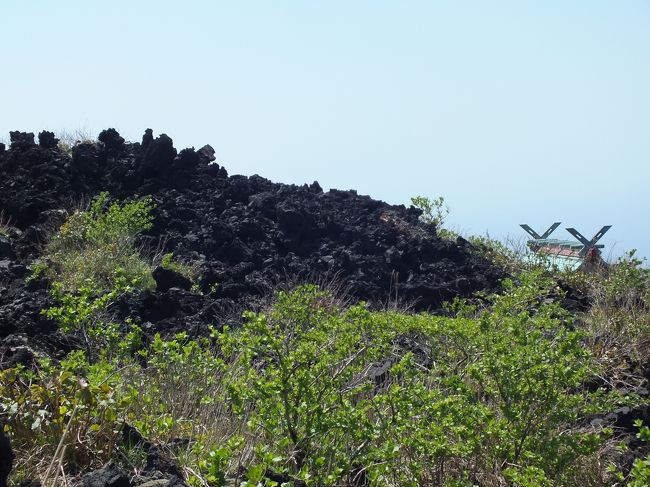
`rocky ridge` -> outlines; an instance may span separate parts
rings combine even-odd
[[[433,227],[419,221],[420,209],[390,205],[352,191],[322,190],[318,183],[300,186],[274,183],[260,176],[228,176],[226,169],[215,162],[214,151],[209,145],[177,151],[165,133],[155,138],[149,128],[140,143],[128,143],[113,129],[102,131],[97,141],[78,144],[69,151],[61,150],[53,133],[40,132],[37,144],[32,133],[12,132],[10,149],[0,146],[0,212],[10,224],[8,234],[0,238],[0,338],[20,343],[17,333],[35,337],[55,334],[56,326],[40,315],[40,310],[49,304],[46,281],[26,282],[29,265],[36,260],[49,232],[61,223],[71,208],[105,190],[118,199],[151,195],[156,203],[154,227],[141,239],[145,249],[163,251],[200,265],[199,293],[190,291],[188,285],[169,273],[156,275],[159,289],[126,297],[114,306],[120,317],[130,316],[146,326],[161,330],[182,328],[194,329],[231,318],[284,282],[316,281],[341,283],[351,298],[381,304],[396,296],[419,310],[435,310],[452,298],[495,289],[502,275],[493,265],[473,252],[470,244],[461,238],[455,241],[440,238]]]

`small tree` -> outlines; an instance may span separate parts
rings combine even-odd
[[[423,211],[422,215],[420,217],[422,221],[434,225],[438,229],[442,226],[446,218],[450,211],[449,207],[444,203],[444,199],[442,196],[432,199],[422,196],[416,196],[411,198],[412,205]]]

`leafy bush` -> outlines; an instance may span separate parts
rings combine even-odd
[[[108,205],[108,192],[99,195],[86,211],[76,210],[61,227],[47,245],[44,256],[49,265],[45,274],[58,285],[60,292],[72,293],[85,286],[100,291],[111,290],[118,275],[142,287],[154,287],[150,266],[141,256],[135,247],[136,236],[151,227],[153,218],[151,212],[154,206],[150,197],[123,203],[114,202]]]
[[[49,278],[51,285],[50,293],[57,299],[58,304],[42,311],[46,316],[56,320],[63,332],[75,332],[81,335],[86,345],[86,357],[93,363],[101,352],[113,346],[120,336],[120,325],[111,322],[107,312],[108,306],[121,295],[139,288],[151,288],[154,284],[151,274],[151,267],[140,255],[135,246],[136,237],[142,232],[151,228],[153,203],[149,197],[121,204],[117,202],[108,205],[108,193],[101,193],[86,210],[73,213],[48,243],[44,255],[44,260],[32,266],[31,278],[44,275]]]
[[[581,342],[582,334],[569,330],[569,318],[557,305],[539,303],[539,297],[549,292],[548,283],[536,273],[495,300],[494,308],[480,312],[459,304],[460,313],[454,318],[396,313],[371,313],[362,305],[343,310],[329,308],[327,296],[313,287],[303,287],[292,293],[281,293],[275,306],[267,313],[249,314],[242,330],[220,335],[225,357],[234,357],[227,386],[235,412],[249,415],[249,424],[263,433],[257,459],[266,468],[275,468],[320,485],[334,485],[344,478],[353,483],[363,476],[375,484],[402,485],[428,485],[463,480],[489,484],[496,475],[523,485],[562,485],[579,467],[578,459],[595,451],[599,444],[598,435],[564,429],[600,404],[597,396],[581,391],[579,385],[592,373],[590,355]]]
[[[73,464],[83,468],[101,465],[114,455],[119,430],[121,426],[120,415],[137,395],[136,391],[124,386],[118,369],[112,364],[105,362],[90,364],[82,351],[72,353],[58,364],[48,359],[40,359],[35,369],[29,369],[22,366],[0,371],[0,409],[5,422],[5,428],[12,438],[12,443],[17,452],[26,451],[36,452],[40,460],[35,461],[31,455],[18,455],[19,463],[16,470],[34,471],[40,468],[57,475],[61,465]]]
[[[649,455],[642,459],[640,458],[635,460],[630,473],[630,481],[628,484],[629,487],[642,487],[650,485],[650,455]],[[640,429],[636,436],[645,443],[650,443],[650,428],[644,426],[640,420],[636,420],[635,425]]]
[[[275,459],[274,466],[322,482],[330,483],[351,472],[352,464],[363,451],[348,433],[367,423],[365,416],[367,407],[356,402],[373,383],[364,373],[367,368],[387,354],[394,331],[383,327],[361,305],[343,313],[328,308],[329,296],[312,286],[304,286],[292,293],[279,292],[276,306],[267,314],[246,313],[247,321],[241,331],[221,333],[223,352],[234,360],[228,385],[229,397],[236,412],[251,414],[250,424],[264,432],[266,443],[260,451]]]
[[[148,347],[138,352],[139,356],[147,362],[146,370],[132,369],[128,379],[141,393],[141,402],[130,413],[134,425],[144,434],[153,440],[170,440],[175,437],[191,435],[194,437],[206,431],[200,431],[199,424],[206,424],[218,417],[222,402],[222,377],[225,367],[220,357],[212,348],[207,338],[191,340],[186,333],[178,333],[171,339],[165,340],[157,333]]]
[[[106,310],[120,295],[128,293],[137,287],[137,281],[128,282],[119,273],[116,277],[113,289],[102,294],[97,295],[97,290],[89,286],[82,287],[75,293],[64,293],[56,282],[51,293],[60,301],[58,305],[42,310],[42,314],[56,321],[62,331],[69,333],[79,333],[83,339],[86,347],[86,353],[89,360],[93,361],[100,356],[115,356],[122,352],[120,348],[121,340],[139,333],[139,329],[127,320],[127,327],[128,331],[124,337],[121,330],[125,328],[111,321]]]
[[[83,351],[72,352],[59,363],[42,357],[31,369],[20,366],[0,372],[0,415],[19,459],[15,469],[22,478],[40,477],[46,481],[63,466],[73,465],[83,470],[101,466],[108,460],[131,461],[138,453],[118,441],[123,425],[128,424],[136,427],[151,440],[164,443],[181,436],[194,439],[191,447],[179,461],[196,473],[199,484],[203,485],[202,474],[207,477],[216,472],[206,462],[209,458],[208,452],[219,449],[220,428],[236,431],[240,426],[227,424],[228,415],[221,412],[222,363],[214,353],[207,340],[190,340],[182,333],[167,341],[157,335],[149,346],[143,347],[140,330],[132,325],[129,332],[120,334],[114,329],[106,330],[109,346],[91,363]],[[236,445],[237,436],[233,436],[232,445]]]
[[[448,206],[444,203],[444,199],[442,196],[432,199],[422,196],[416,196],[411,198],[412,205],[424,212],[420,217],[422,221],[433,225],[438,229],[442,227],[446,218],[450,211]]]

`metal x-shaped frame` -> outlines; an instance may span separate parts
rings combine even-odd
[[[567,231],[576,238],[579,242],[583,244],[583,249],[578,253],[582,257],[586,256],[590,249],[595,248],[603,248],[605,245],[595,245],[611,227],[611,225],[605,225],[592,237],[591,241],[587,239],[574,228],[566,228]]]
[[[545,239],[549,237],[562,222],[555,222],[541,235],[537,234],[529,225],[525,224],[520,225],[527,233],[537,240],[541,239]]]

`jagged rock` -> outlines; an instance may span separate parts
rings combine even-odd
[[[145,149],[150,145],[154,138],[153,137],[153,130],[149,128],[147,129],[146,129],[142,139],[142,143],[141,144],[144,149]]]
[[[26,149],[31,147],[35,145],[34,138],[34,133],[29,132],[11,131],[10,132],[11,149]]]
[[[157,291],[165,292],[172,288],[179,288],[185,290],[190,290],[192,283],[188,278],[171,269],[166,269],[160,266],[155,268],[152,274],[157,286]]]
[[[99,152],[95,143],[89,142],[82,142],[74,146],[72,156],[72,167],[86,177],[97,177],[99,176],[104,165],[105,159]]]
[[[199,155],[203,160],[206,164],[208,164],[216,160],[215,154],[215,150],[209,145],[205,145],[197,151]]]
[[[9,439],[5,436],[4,431],[3,424],[0,422],[0,487],[7,487],[7,479],[12,469],[14,456]]]
[[[57,147],[60,139],[56,138],[54,133],[49,131],[43,131],[38,134],[39,143],[40,147],[47,149]]]
[[[165,453],[161,447],[157,446],[152,446],[147,453],[146,465],[144,471],[147,472],[160,472],[160,473],[178,477],[182,477],[182,473],[179,466]]]
[[[16,335],[9,335],[0,342],[0,370],[14,367],[20,364],[28,367],[33,363],[35,356],[34,352],[29,346],[27,337]]]
[[[177,154],[177,152],[173,145],[172,139],[165,134],[162,134],[155,139],[147,146],[141,166],[141,172],[146,177],[154,177],[163,175],[170,169]]]
[[[154,480],[149,480],[142,483],[137,484],[137,487],[168,487],[171,480],[167,479],[152,479]]]
[[[169,480],[167,485],[165,486],[168,487],[187,487],[187,484],[178,476],[172,476]]]
[[[187,487],[187,485],[182,479],[175,475],[168,479],[156,479],[147,481],[143,483],[137,485],[137,487]]]
[[[644,404],[634,407],[625,406],[617,409],[607,415],[605,419],[613,422],[614,426],[631,433],[636,433],[638,429],[635,425],[635,421],[640,420],[644,424],[650,424],[650,404]]]
[[[110,150],[117,151],[121,150],[124,146],[125,139],[121,137],[117,130],[113,128],[109,128],[99,133],[98,140],[103,143],[106,149]]]
[[[84,487],[131,487],[132,483],[126,473],[118,466],[111,462],[102,468],[89,473],[83,476],[83,481]]]
[[[12,247],[8,238],[0,234],[0,258],[11,258],[15,257],[13,252]]]

